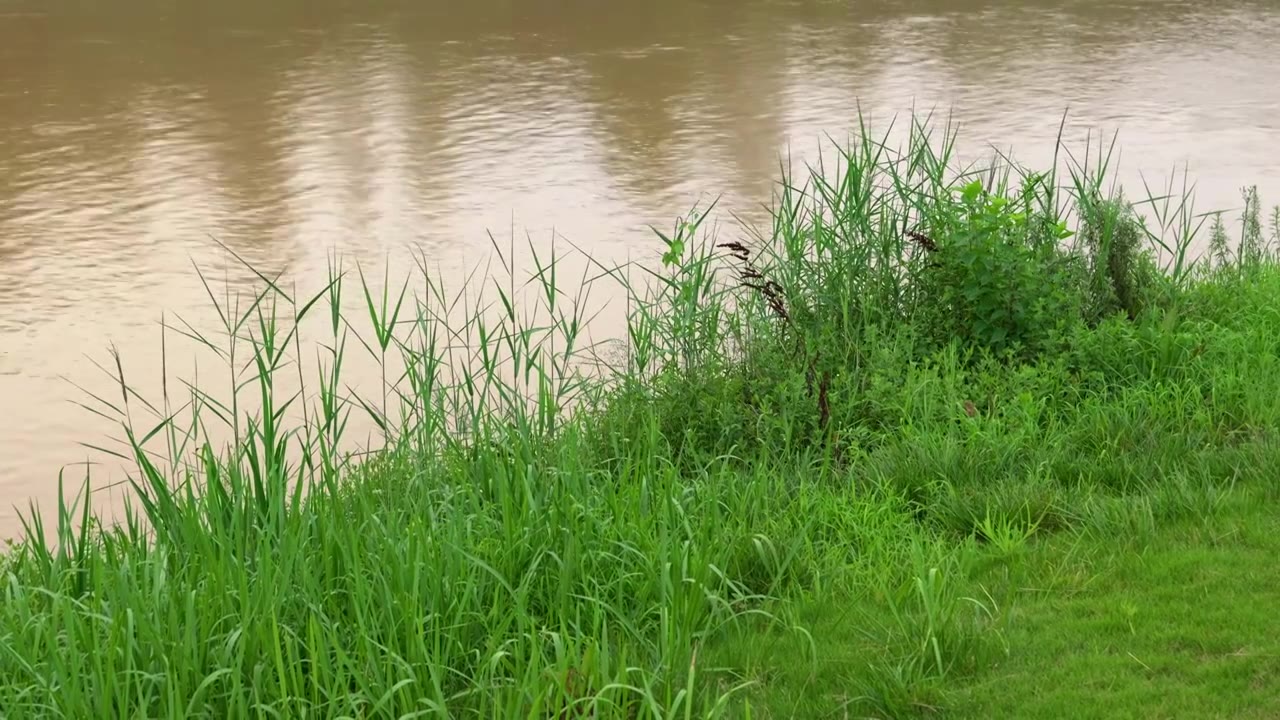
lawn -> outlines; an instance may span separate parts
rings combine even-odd
[[[717,659],[758,683],[747,695],[753,718],[932,716],[959,718],[1262,718],[1280,715],[1280,641],[1274,607],[1280,588],[1280,571],[1271,560],[1280,549],[1280,514],[1271,491],[1225,490],[1210,492],[1185,509],[1185,516],[1164,522],[1139,521],[1143,529],[1125,536],[1091,530],[1058,533],[1004,550],[974,545],[958,553],[968,556],[953,598],[973,598],[996,615],[959,610],[981,660],[929,676],[911,669],[901,638],[895,638],[892,605],[881,598],[854,597],[803,602],[792,610],[797,631],[742,632],[719,645]]]
[[[1011,653],[955,693],[955,717],[1082,718],[1271,718],[1280,716],[1280,638],[1275,610],[1280,591],[1280,569],[1273,560],[1280,551],[1280,514],[1273,492],[1224,492],[1220,505],[1200,508],[1196,516],[1154,528],[1138,537],[1115,537],[1096,533],[1052,538],[1022,561],[996,567],[982,579],[1017,595],[1008,632]]]

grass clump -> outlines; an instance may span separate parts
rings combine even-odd
[[[537,254],[527,279],[508,267],[454,289],[422,262],[403,282],[349,274],[336,261],[325,286],[302,296],[263,272],[251,297],[215,301],[220,337],[174,322],[165,328],[217,353],[232,373],[225,390],[188,382],[185,397],[149,402],[134,390],[117,355],[112,372],[119,399],[99,393],[97,411],[120,420],[137,503],[119,524],[94,523],[86,493],[47,527],[35,511],[4,563],[0,629],[0,706],[13,716],[641,718],[814,717],[851,712],[887,718],[962,711],[992,700],[973,689],[1003,668],[1034,660],[1016,620],[1029,577],[1051,598],[1070,598],[1083,572],[1062,556],[1075,541],[1157,542],[1168,527],[1215,522],[1246,492],[1262,492],[1274,463],[1280,368],[1280,272],[1261,240],[1257,193],[1248,196],[1244,240],[1232,254],[1217,223],[1207,260],[1190,256],[1201,217],[1154,197],[1136,205],[1102,191],[1106,159],[1035,174],[1000,158],[982,169],[953,163],[954,133],[915,117],[901,148],[862,132],[832,166],[784,174],[770,228],[730,241],[703,233],[704,211],[662,233],[661,263],[636,269],[599,264],[571,295],[560,257]],[[588,342],[589,289],[609,283],[628,303],[622,353]],[[378,452],[354,456],[346,433],[354,412],[379,430]],[[356,360],[374,363],[377,387],[349,390],[343,370]]]

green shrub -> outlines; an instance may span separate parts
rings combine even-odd
[[[1086,251],[1089,268],[1089,281],[1086,312],[1089,320],[1095,322],[1121,311],[1132,321],[1148,306],[1159,272],[1146,245],[1146,236],[1132,206],[1120,199],[1087,202],[1082,207],[1083,219],[1080,238]]]
[[[936,343],[943,344],[954,340],[999,354],[1011,351],[1035,354],[1050,348],[1080,313],[1080,297],[1076,285],[1077,271],[1071,258],[1039,235],[1040,222],[1031,222],[1031,215],[1005,197],[985,190],[979,180],[964,186],[958,202],[933,231],[938,248],[924,277],[928,324]]]

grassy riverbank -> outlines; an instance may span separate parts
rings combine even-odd
[[[148,426],[125,380],[105,406],[123,417],[138,460],[139,513],[113,529],[72,529],[85,507],[65,508],[59,528],[28,527],[31,538],[10,549],[0,608],[0,706],[9,717],[386,717],[589,718],[1060,716],[1064,708],[1153,716],[1263,716],[1275,710],[1274,625],[1256,604],[1280,583],[1266,561],[1275,542],[1274,468],[1280,467],[1280,268],[1273,256],[1275,232],[1251,195],[1237,236],[1193,215],[1181,196],[1151,198],[1136,208],[1109,193],[1105,154],[1040,175],[1016,169],[964,172],[951,162],[952,135],[919,127],[901,150],[864,140],[845,150],[840,168],[789,179],[775,201],[774,226],[756,237],[707,239],[695,215],[665,234],[654,272],[600,267],[592,284],[620,287],[629,307],[626,348],[588,346],[583,330],[591,310],[567,293],[555,259],[538,259],[532,278],[493,279],[484,305],[424,271],[402,290],[335,269],[330,284],[301,297],[266,279],[255,302],[221,307],[226,338],[189,334],[246,371],[233,393],[203,386],[154,406],[162,421]],[[340,454],[349,413],[371,415],[387,435],[387,450],[357,464]],[[363,398],[347,393],[341,368],[351,352],[382,363],[386,384]],[[292,329],[306,317],[323,320],[332,337],[307,350]],[[238,440],[222,451],[203,440],[222,422]],[[362,296],[368,312],[344,314],[343,293]],[[1198,230],[1212,243],[1204,260],[1189,257]]]

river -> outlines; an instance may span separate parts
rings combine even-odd
[[[1280,6],[1274,2],[1150,0],[927,0],[843,2],[808,0],[649,0],[629,3],[570,0],[219,2],[0,0],[0,535],[12,535],[29,500],[53,504],[60,467],[76,482],[84,475],[72,463],[112,459],[80,443],[102,444],[107,424],[78,405],[89,391],[113,398],[100,370],[114,344],[133,378],[161,375],[160,317],[210,321],[209,299],[193,265],[234,286],[252,277],[227,259],[219,242],[254,265],[316,287],[333,251],[371,267],[399,263],[413,250],[446,268],[460,268],[490,248],[490,235],[536,246],[559,236],[603,257],[658,252],[649,225],[665,227],[692,205],[720,195],[720,207],[757,219],[777,179],[781,153],[810,158],[825,136],[846,137],[859,110],[880,124],[915,107],[953,114],[967,148],[1013,148],[1027,163],[1048,158],[1065,111],[1070,141],[1119,133],[1122,178],[1158,180],[1189,166],[1202,210],[1239,207],[1241,185],[1258,184],[1265,202],[1280,202]],[[170,371],[193,363],[170,337],[163,363]]]

